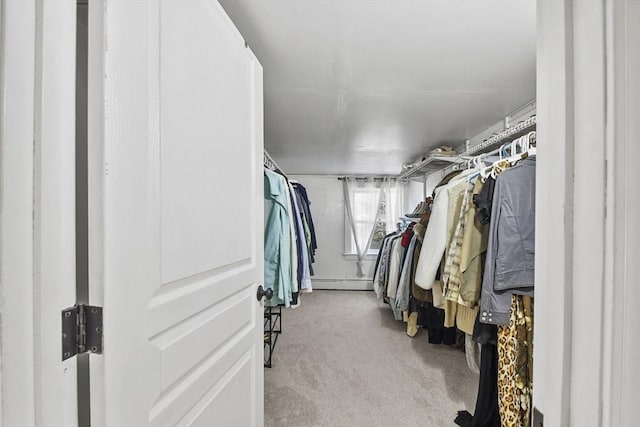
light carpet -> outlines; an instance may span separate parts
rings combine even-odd
[[[266,427],[343,426],[452,426],[458,410],[466,409],[473,413],[479,378],[467,368],[464,352],[444,345],[433,345],[428,343],[427,331],[421,329],[413,339],[406,335],[406,324],[395,320],[389,307],[378,300],[373,292],[357,291],[317,291],[302,295],[302,305],[295,309],[283,309],[283,331],[274,350],[271,369],[265,368],[265,423]]]

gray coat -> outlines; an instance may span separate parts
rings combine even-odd
[[[482,288],[480,318],[480,322],[507,326],[509,322],[513,294],[533,296],[535,257],[535,156],[526,159],[516,166],[501,173],[496,181],[493,200],[487,253]]]

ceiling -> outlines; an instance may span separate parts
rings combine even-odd
[[[535,97],[535,0],[219,0],[264,67],[265,147],[286,172],[292,174],[398,174],[403,163],[412,163],[431,148],[447,143],[455,146],[497,122],[511,111]]]

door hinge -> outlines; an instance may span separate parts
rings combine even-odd
[[[103,329],[103,324],[102,307],[80,304],[67,308],[62,311],[62,361],[79,354],[88,352],[102,354]]]
[[[533,414],[533,416],[532,427],[543,427],[544,425],[544,418],[543,414],[538,408],[534,407]]]

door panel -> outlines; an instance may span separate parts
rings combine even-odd
[[[90,247],[95,251],[91,288],[92,301],[102,300],[104,307],[104,356],[92,363],[92,422],[98,426],[138,426],[209,425],[260,426],[263,422],[263,384],[262,305],[256,299],[256,289],[263,276],[262,235],[262,72],[259,64],[217,2],[202,0],[189,2],[108,2],[94,15],[95,29],[104,33],[90,38],[104,54],[93,62],[105,72],[93,74],[95,103],[103,93],[103,105],[94,108],[94,119],[102,119],[105,136],[95,135],[91,143],[92,177],[90,201],[93,211]]]
[[[252,370],[252,354],[245,354],[229,371],[228,375],[220,381],[220,385],[211,390],[210,396],[202,400],[204,404],[198,405],[185,419],[190,423],[193,418],[193,424],[182,424],[200,427],[209,427],[213,419],[222,426],[239,426],[252,425],[256,422],[252,419],[252,412],[248,410],[237,410],[241,406],[249,409],[252,403],[250,395],[242,395],[242,390],[252,387],[251,381],[254,374]]]
[[[251,228],[247,226],[253,214],[242,200],[237,200],[238,189],[249,189],[251,184],[251,164],[252,145],[239,143],[251,139],[251,128],[247,125],[252,104],[250,84],[252,63],[247,60],[247,50],[240,47],[236,33],[226,30],[226,18],[207,2],[195,3],[186,8],[182,2],[165,2],[161,4],[160,47],[161,125],[162,191],[162,283],[168,283],[205,272],[216,277],[218,269],[234,264],[238,267],[252,262],[252,248],[246,244],[250,239]]]

